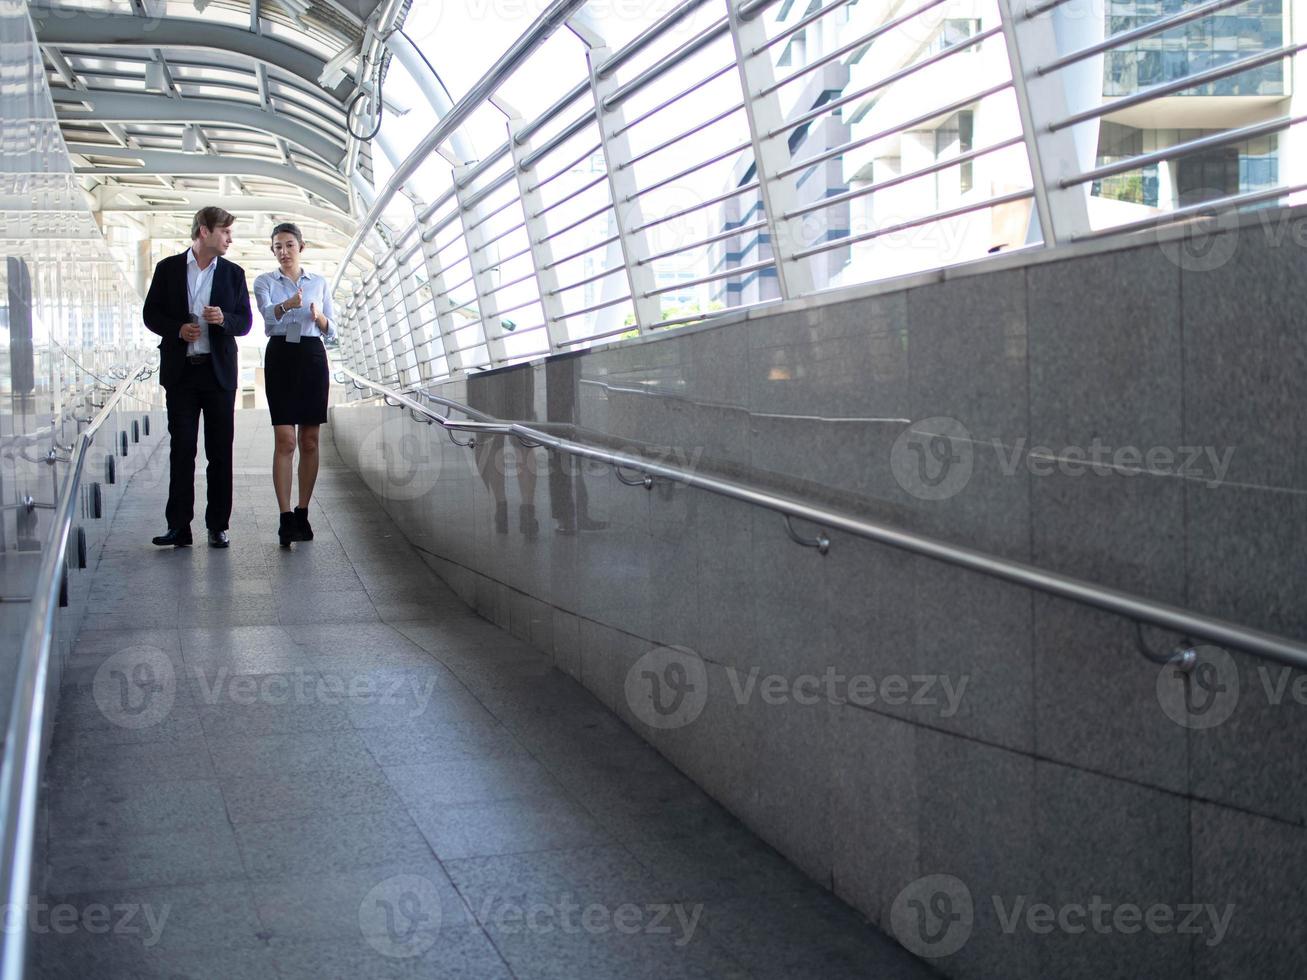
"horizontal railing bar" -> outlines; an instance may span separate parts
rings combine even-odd
[[[740,501],[991,577],[1114,613],[1126,619],[1178,633],[1189,640],[1201,640],[1251,653],[1299,669],[1307,669],[1307,644],[1291,638],[1259,630],[1080,579],[857,516],[735,480],[714,476],[700,469],[683,468],[644,457],[566,439],[512,420],[491,420],[488,425],[507,425],[510,433],[553,450],[636,471]],[[404,394],[386,390],[375,382],[347,372],[359,381],[443,422],[449,420]],[[563,346],[594,341],[593,337],[564,342]]]
[[[597,304],[577,310],[564,313],[557,318],[559,321],[576,317],[625,302],[630,302],[633,298],[628,294],[620,298],[601,302]],[[634,327],[627,327],[626,330],[634,329]]]
[[[456,190],[452,187],[447,190],[438,198],[419,212],[416,219],[419,224],[424,223],[430,219],[440,208],[456,197]]]
[[[708,27],[609,95],[602,102],[602,109],[608,112],[634,94],[680,65],[723,35],[729,33],[729,21],[724,17]]]
[[[742,276],[775,265],[775,258],[769,258],[762,261],[726,270],[693,280],[683,281],[644,292],[644,297],[648,298],[674,291],[738,276]]]
[[[1186,218],[1197,217],[1215,217],[1249,204],[1254,204],[1307,190],[1307,182],[1292,185],[1284,185],[1200,202],[1123,225],[1086,232],[1073,236],[1072,241],[1090,240],[1119,235],[1126,235],[1135,231],[1148,230],[1178,222]]]
[[[515,180],[515,172],[511,165],[509,169],[495,178],[486,186],[476,191],[461,202],[461,206],[464,211],[470,211],[496,191]]]
[[[616,235],[611,235],[603,240],[563,257],[555,259],[542,267],[545,269],[552,269],[589,253],[618,241],[620,236]]]
[[[1070,1],[1068,0],[1045,0],[1045,2],[1033,4],[1026,9],[1023,15],[1025,19],[1032,19],[1050,11]]]
[[[529,280],[536,279],[536,272],[533,270],[524,275],[509,281],[496,284],[489,291],[489,293],[494,293]]]
[[[685,0],[648,26],[616,52],[612,54],[595,68],[595,75],[601,79],[605,78],[651,44],[665,35],[667,31],[694,13],[710,0]]]
[[[625,199],[628,202],[714,164],[752,148],[752,141],[747,141],[736,145],[706,160],[686,168],[670,176],[639,188],[634,194],[627,195]]]
[[[814,71],[829,63],[869,45],[877,39],[935,7],[947,2],[947,0],[927,0],[926,3],[879,25],[862,36],[835,49],[810,62],[803,65],[801,69],[762,88],[755,93],[755,98],[762,98],[799,79],[806,77]]]
[[[537,295],[524,302],[519,303],[515,305],[498,309],[490,313],[483,313],[482,320],[498,321],[503,319],[506,314],[540,303],[540,297]]]
[[[832,2],[807,15],[794,24],[781,31],[750,51],[749,56],[755,56],[772,47],[776,44],[801,31],[812,23],[823,18],[832,12],[849,4],[850,0],[834,0]]]
[[[744,109],[746,104],[740,102],[674,136],[619,163],[617,169],[626,169],[645,159],[703,131],[707,127],[712,125]]]
[[[525,220],[517,222],[517,223],[489,238],[472,250],[472,254],[477,254],[483,251],[491,245],[525,228],[526,224]]]
[[[855,92],[830,101],[812,110],[799,115],[766,134],[767,139],[788,133],[847,104],[860,100],[874,92],[889,86],[926,68],[953,57],[1001,34],[1003,27],[996,26],[971,37],[964,42],[944,49],[920,61],[911,64]]]
[[[732,61],[711,73],[703,79],[697,80],[679,92],[667,98],[636,116],[625,121],[621,127],[614,131],[614,136],[623,133],[674,104],[684,98],[701,90],[703,86],[725,74],[734,72],[738,69],[736,63]]]
[[[577,338],[561,341],[556,345],[560,348],[565,348],[593,342],[631,332],[636,329],[635,325],[629,325],[581,338]]]
[[[518,202],[519,198],[515,197],[511,197],[493,210],[488,212],[479,218],[479,220],[467,227],[467,231],[472,231],[480,227],[492,218],[510,208]]]
[[[466,189],[483,175],[489,169],[505,157],[510,155],[510,144],[506,141],[489,154],[472,165],[469,171],[454,181],[456,190],[461,191]]]
[[[738,8],[738,15],[741,20],[750,20],[759,13],[778,2],[780,0],[749,0]]]
[[[721,310],[712,311],[659,321],[650,325],[647,329],[654,330],[718,317],[778,305],[784,301],[779,298],[773,298],[749,304],[725,308]]]
[[[587,214],[568,225],[560,229],[553,231],[537,240],[535,245],[541,245],[572,230],[612,209],[612,202],[606,202],[603,206]]]
[[[566,285],[562,285],[553,290],[549,291],[547,295],[554,296],[616,274],[626,271],[626,265],[621,265],[610,268],[575,282]]]
[[[937,109],[922,113],[914,118],[883,129],[873,134],[853,140],[821,152],[777,171],[777,176],[787,176],[807,169],[811,166],[849,151],[867,145],[908,130],[917,125],[957,111],[973,103],[1010,88],[1013,83],[1009,80],[956,101]]]
[[[699,248],[744,234],[765,228],[768,223],[766,217],[750,223],[738,225],[703,239],[637,259],[636,264],[641,265],[656,261]]]
[[[520,163],[521,170],[530,170],[540,160],[568,142],[596,122],[595,113],[591,108],[540,146],[524,156]]]
[[[794,253],[794,258],[803,258],[837,248],[851,245],[870,240],[910,228],[945,220],[988,208],[1029,198],[1034,194],[1031,189],[991,198],[978,202],[913,219],[869,232],[833,240]]]
[[[568,173],[602,149],[602,143],[597,143],[563,167],[534,184],[528,185],[528,191],[535,191],[556,179]]]
[[[694,212],[748,192],[755,192],[760,191],[760,183],[755,180],[726,192],[712,197],[690,206],[646,222],[631,229],[633,231],[641,231]]]
[[[971,150],[953,157],[942,159],[920,169],[885,179],[851,191],[835,195],[784,213],[784,219],[789,219],[824,209],[834,205],[848,202],[872,193],[950,168],[977,158],[1024,142],[1024,136],[1018,135],[991,145]]]
[[[1059,121],[1049,124],[1048,131],[1055,131],[1085,122],[1171,94],[1248,71],[1290,56],[1307,47],[1307,42],[1288,45],[1219,66],[1170,82],[1149,87],[1138,92],[1071,115]]]
[[[558,207],[574,199],[589,190],[606,181],[609,176],[605,173],[600,173],[597,177],[570,192],[558,200],[550,203],[531,215],[532,220],[538,219]]]
[[[1211,0],[1207,3],[1184,9],[1173,15],[1156,20],[1136,28],[1111,35],[1102,41],[1070,53],[1035,69],[1037,74],[1045,75],[1135,40],[1149,37],[1202,18],[1216,11],[1250,2],[1250,0]]]
[[[1182,156],[1194,151],[1214,148],[1263,136],[1292,126],[1307,120],[1307,113],[1294,116],[1282,116],[1268,121],[1191,140],[1094,168],[1072,177],[1062,178],[1058,184],[1064,188],[1138,169],[1151,164]]]
[[[590,84],[588,79],[583,79],[572,88],[534,120],[523,126],[513,137],[514,141],[519,145],[524,144],[541,128],[572,105],[580,98],[590,91]]]

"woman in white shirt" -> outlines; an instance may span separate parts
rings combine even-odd
[[[282,223],[273,228],[271,249],[280,269],[260,275],[254,282],[255,301],[263,317],[268,344],[265,354],[265,386],[275,437],[273,482],[280,512],[279,543],[286,548],[293,541],[312,541],[313,534],[308,518],[308,508],[319,467],[319,426],[327,420],[329,372],[323,341],[334,339],[333,313],[328,283],[323,277],[301,270],[299,257],[305,247],[300,229],[293,223]],[[298,507],[290,509],[293,457],[297,446],[300,454],[298,470]]]

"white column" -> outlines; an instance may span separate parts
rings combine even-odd
[[[486,244],[485,225],[480,223],[482,217],[480,203],[468,207],[466,202],[473,192],[471,188],[460,188],[459,183],[471,169],[471,164],[455,168],[453,173],[460,217],[467,246],[478,310],[488,354],[491,364],[502,363],[505,357],[502,326],[496,308],[496,300],[493,295],[494,277],[490,270],[498,264],[498,243]]]
[[[744,99],[746,115],[753,144],[755,162],[781,297],[786,299],[811,293],[814,287],[808,259],[794,259],[794,252],[813,243],[804,240],[802,216],[785,221],[784,214],[798,206],[797,174],[784,177],[774,176],[790,163],[787,134],[782,132],[770,137],[786,123],[778,91],[755,97],[774,82],[773,49],[752,53],[767,41],[762,12],[745,21],[738,16],[739,0],[727,0],[728,15]]]
[[[520,144],[515,137],[525,124],[520,118],[512,117],[508,121],[509,144],[519,191],[531,257],[535,271],[550,351],[560,350],[560,343],[568,339],[568,334],[561,318],[564,312],[562,300],[557,291],[559,284],[558,275],[552,265],[554,259],[551,242],[545,239],[548,233],[544,219],[538,215],[544,206],[540,188],[533,186],[539,172],[522,168],[522,161],[531,151],[530,139]]]

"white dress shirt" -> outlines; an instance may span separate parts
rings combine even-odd
[[[187,250],[187,278],[189,309],[201,329],[201,336],[195,341],[188,342],[188,355],[209,354],[211,350],[209,334],[209,325],[202,317],[204,307],[210,305],[211,292],[214,273],[218,260],[215,255],[206,268],[200,270],[193,247]]]
[[[254,281],[255,302],[264,319],[266,337],[285,336],[287,343],[298,343],[301,337],[315,337],[325,340],[335,340],[334,317],[328,283],[324,277],[301,270],[298,284],[279,270],[262,274]],[[302,289],[302,303],[299,308],[285,309],[280,319],[275,316],[274,307],[292,298]],[[310,304],[316,304],[317,310],[329,321],[325,335],[318,328],[310,312]]]

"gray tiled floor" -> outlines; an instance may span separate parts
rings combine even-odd
[[[118,978],[441,978],[922,977],[933,974],[771,851],[532,648],[475,616],[423,566],[328,445],[313,512],[316,541],[280,550],[268,471],[272,436],[262,413],[238,413],[235,511],[229,551],[152,549],[166,493],[166,455],[134,480],[97,568],[86,622],[65,676],[49,770],[46,902],[76,909],[75,925],[37,924],[36,976]]]

